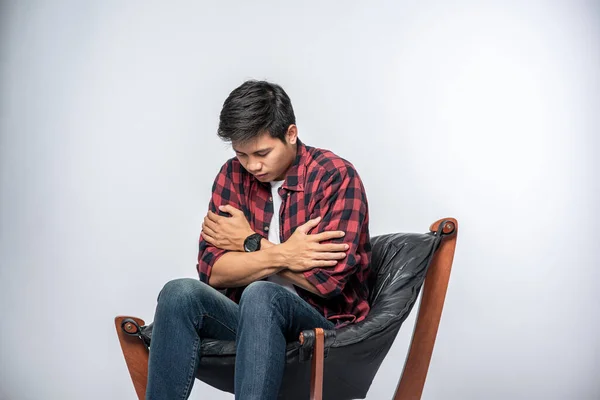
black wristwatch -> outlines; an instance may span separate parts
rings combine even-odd
[[[260,234],[256,233],[247,237],[244,242],[244,250],[247,252],[252,252],[260,250],[262,237]]]

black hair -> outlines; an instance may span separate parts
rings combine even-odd
[[[242,143],[250,141],[267,132],[274,138],[278,138],[285,143],[285,136],[289,126],[295,123],[295,116],[290,99],[284,90],[279,85],[264,81],[248,80],[232,91],[225,101],[221,110],[218,131],[218,136],[225,141]]]

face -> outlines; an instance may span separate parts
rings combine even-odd
[[[296,155],[296,151],[297,129],[295,125],[290,125],[285,137],[286,143],[277,138],[272,138],[268,133],[264,133],[256,139],[247,143],[232,143],[233,148],[239,161],[246,170],[257,178],[260,182],[267,182],[283,180]]]

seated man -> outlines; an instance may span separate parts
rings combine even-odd
[[[248,81],[233,91],[226,100],[221,111],[218,135],[231,143],[237,155],[224,164],[214,182],[208,213],[202,226],[197,267],[200,279],[179,279],[167,283],[160,293],[155,315],[148,374],[147,399],[183,399],[189,396],[200,362],[201,340],[205,338],[236,341],[235,399],[276,399],[284,372],[286,342],[297,340],[301,331],[316,328],[332,329],[363,320],[369,311],[367,282],[371,255],[368,226],[368,205],[362,182],[351,164],[329,151],[306,146],[299,139],[291,100],[280,86],[262,81]]]

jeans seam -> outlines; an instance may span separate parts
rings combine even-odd
[[[276,292],[270,300],[271,304],[279,304],[274,301],[280,297],[283,297],[284,293],[285,292]],[[325,321],[330,323],[335,326],[331,328],[324,328],[327,329],[334,329],[335,327],[336,326],[324,316],[321,313],[321,315],[325,320]],[[292,318],[288,321],[286,322],[291,323]],[[287,328],[289,329],[292,327],[288,326]]]
[[[277,291],[270,300],[270,304],[281,304],[275,301],[277,299],[283,296],[283,292],[281,292]],[[278,316],[277,317],[281,319],[282,317],[281,312],[278,312]],[[290,321],[283,321],[290,323],[291,321],[291,318],[289,318]],[[288,331],[290,327],[288,326],[286,328]]]
[[[283,296],[285,292],[277,291],[273,294],[273,295],[270,300],[270,304],[274,304],[278,305],[281,303],[276,302],[276,300]],[[280,321],[280,324],[282,319],[283,319],[285,323],[285,319],[282,314],[281,310],[276,305],[277,314],[276,319],[277,317]],[[249,391],[254,391],[254,385],[257,383],[254,381],[252,381],[252,386]],[[280,382],[280,388],[281,390],[281,386],[282,382]],[[285,351],[284,349],[284,353],[285,355]],[[282,377],[283,379],[283,374]]]
[[[182,400],[184,400],[188,398],[191,392],[191,386],[190,384],[195,377],[195,368],[194,368],[198,354],[198,344],[200,340],[198,337],[194,342],[193,355],[191,359],[190,372],[187,378],[187,380],[184,393],[181,397]]]
[[[207,313],[205,313],[201,315],[203,316],[201,317],[208,317],[212,319],[214,321],[218,323],[222,326],[228,330],[235,336],[237,335],[236,330],[235,330],[231,328],[215,317]]]

